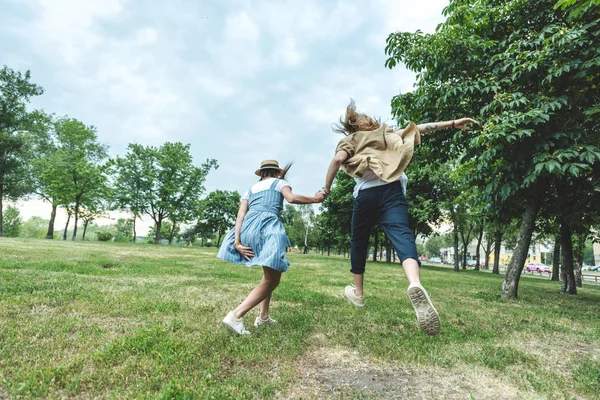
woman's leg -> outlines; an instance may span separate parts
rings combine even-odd
[[[360,192],[358,197],[354,200],[351,224],[351,247],[350,251],[351,269],[355,284],[355,288],[354,292],[356,296],[363,296],[363,289],[364,275],[368,249],[368,243],[371,231],[377,217],[376,208],[376,192],[370,190],[366,190]]]
[[[281,272],[280,272],[268,267],[263,267],[264,275],[259,285],[254,289],[250,293],[247,297],[234,311],[234,316],[239,319],[243,317],[250,310],[270,296],[273,291],[279,284],[281,276]]]
[[[267,320],[269,316],[269,311],[271,295],[269,294],[260,304],[260,308],[259,306],[260,311],[259,315],[261,320]]]

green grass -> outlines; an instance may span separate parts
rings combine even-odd
[[[409,398],[600,398],[600,288],[585,285],[576,296],[558,295],[558,283],[537,279],[522,278],[517,302],[500,299],[501,277],[474,271],[455,272],[443,267],[423,266],[422,279],[442,317],[442,332],[434,338],[420,333],[406,293],[407,282],[398,264],[368,263],[366,278],[366,308],[353,308],[342,296],[343,287],[350,283],[349,261],[341,257],[289,254],[292,266],[273,296],[272,316],[279,321],[278,325],[258,330],[250,326],[257,312],[251,312],[246,320],[254,335],[239,338],[219,325],[221,318],[244,298],[261,277],[261,271],[216,260],[214,249],[141,245],[0,239],[0,398],[241,398],[387,398],[389,393],[403,393]]]

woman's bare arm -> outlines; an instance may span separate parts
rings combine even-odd
[[[250,261],[251,258],[254,257],[254,253],[250,247],[243,246],[240,241],[241,235],[241,229],[243,222],[248,210],[248,201],[249,200],[245,199],[241,201],[236,220],[235,231],[234,247],[246,260]]]
[[[453,128],[463,130],[470,130],[470,127],[466,124],[478,124],[478,122],[473,119],[469,118],[462,118],[457,120],[447,121],[434,122],[416,125],[418,129],[420,133],[436,131],[442,129]],[[401,136],[405,129],[394,131]]]
[[[320,203],[325,199],[325,195],[322,191],[318,191],[313,197],[296,194],[294,194],[289,186],[286,186],[282,188],[281,192],[287,202],[291,204],[305,204]]]
[[[326,180],[324,188],[327,195],[330,191],[335,177],[341,166],[346,160],[349,154],[342,150],[341,150],[336,153],[329,166],[326,176]]]

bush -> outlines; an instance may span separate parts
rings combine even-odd
[[[97,233],[97,239],[100,241],[106,242],[112,240],[113,236],[111,232],[103,231],[101,231]]]
[[[124,243],[128,242],[132,242],[132,237],[123,233],[120,232],[119,231],[115,237],[115,242],[120,242]]]

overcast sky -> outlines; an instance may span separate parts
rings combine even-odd
[[[350,98],[354,98],[359,109],[386,120],[390,119],[390,100],[395,94],[412,90],[414,75],[400,66],[391,71],[385,68],[385,39],[391,31],[432,32],[443,19],[441,14],[447,0],[371,0],[353,1],[297,0],[293,1],[173,0],[166,2],[143,0],[0,0],[2,19],[0,26],[0,62],[16,70],[31,70],[33,81],[45,88],[45,94],[32,101],[32,107],[78,119],[97,128],[99,140],[109,146],[111,156],[123,155],[128,144],[160,145],[166,141],[189,142],[197,165],[207,158],[217,158],[220,168],[209,175],[205,188],[244,191],[256,181],[253,172],[263,159],[274,158],[282,164],[294,160],[295,164],[288,177],[296,193],[311,194],[323,186],[325,172],[340,136],[333,133],[330,127],[343,113]],[[34,214],[49,218],[50,207],[38,201],[19,202],[25,220]]]

